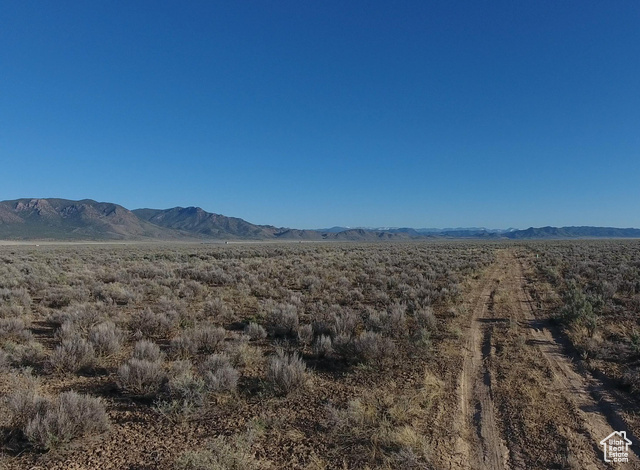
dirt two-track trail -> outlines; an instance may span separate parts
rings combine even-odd
[[[495,263],[489,267],[477,281],[468,295],[467,309],[470,320],[468,330],[463,332],[465,338],[463,364],[458,383],[458,410],[453,431],[456,435],[455,446],[451,453],[450,468],[499,470],[503,469],[564,468],[604,469],[609,468],[640,468],[638,456],[640,442],[627,426],[621,411],[624,407],[623,397],[607,387],[572,361],[556,331],[542,318],[530,296],[531,280],[525,279],[525,269],[529,268],[528,254],[511,248],[499,250]],[[498,393],[500,361],[527,360],[517,358],[534,358],[545,369],[545,380],[532,386],[542,388],[540,394],[565,405],[559,408],[571,416],[573,427],[568,431],[563,428],[566,447],[571,449],[571,459],[552,465],[548,464],[549,460],[539,459],[527,447],[527,432],[521,433],[517,439],[512,436],[513,423],[507,423],[499,409],[506,404],[504,386]],[[625,431],[634,444],[630,446],[629,463],[605,464],[600,441],[614,431]],[[522,354],[516,357],[497,353],[494,336],[499,330],[515,327],[521,336]],[[559,407],[546,407],[544,401],[537,406],[545,421],[553,423]],[[523,422],[521,428],[525,428],[536,424]]]

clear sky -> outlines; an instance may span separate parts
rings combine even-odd
[[[640,226],[640,3],[636,0],[506,1],[299,1],[35,1],[21,0],[0,2],[0,200],[27,197],[87,198],[118,203],[128,208],[192,206],[258,223],[301,228],[327,227],[333,225],[439,227],[461,226],[518,227],[549,225],[581,225]]]

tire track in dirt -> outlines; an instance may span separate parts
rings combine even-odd
[[[490,323],[493,310],[493,298],[500,266],[496,262],[484,275],[471,295],[472,300],[469,305],[472,313],[469,329],[466,336],[463,366],[458,385],[458,395],[460,415],[456,423],[457,438],[455,448],[455,454],[463,458],[452,460],[451,468],[474,468],[497,470],[508,468],[508,450],[502,438],[497,422],[491,389],[492,379],[490,371],[485,364],[491,353]]]
[[[560,338],[554,335],[550,327],[544,322],[538,320],[535,315],[534,303],[527,289],[523,263],[512,251],[506,264],[505,286],[514,296],[518,316],[528,325],[529,334],[533,339],[533,343],[550,365],[556,390],[568,398],[580,415],[586,436],[592,446],[593,452],[591,456],[581,454],[583,468],[600,468],[604,465],[602,449],[599,445],[600,441],[614,431],[625,431],[634,444],[630,448],[630,461],[637,469],[639,463],[637,447],[640,443],[627,427],[623,419],[616,411],[620,406],[613,397],[613,393],[586,371],[578,372],[571,360],[566,354]]]
[[[491,337],[494,323],[501,320],[494,319],[494,301],[498,280],[495,279],[488,301],[482,310],[480,317],[475,320],[478,325],[477,330],[481,331],[482,337],[479,373],[474,385],[475,412],[474,422],[482,451],[482,457],[479,462],[478,468],[497,469],[508,469],[508,450],[501,433],[496,415],[492,389],[494,380],[492,372],[488,364],[493,357],[495,353]],[[474,360],[478,358],[476,353]]]

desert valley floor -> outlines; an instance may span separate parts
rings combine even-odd
[[[615,464],[605,463],[601,439],[621,430],[631,442],[627,463],[616,463],[614,468],[637,468],[640,461],[638,403],[640,377],[640,242],[633,240],[520,242],[440,241],[429,242],[264,244],[0,245],[0,469],[273,469],[288,468],[311,469],[603,469]]]

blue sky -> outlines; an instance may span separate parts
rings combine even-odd
[[[303,228],[339,225],[438,227],[453,226],[521,227],[548,225],[583,225],[640,226],[640,3],[636,1],[320,1],[147,1],[20,1],[0,3],[0,200],[27,197],[89,198],[119,203],[128,208],[198,205],[209,211],[241,217],[251,222]]]

